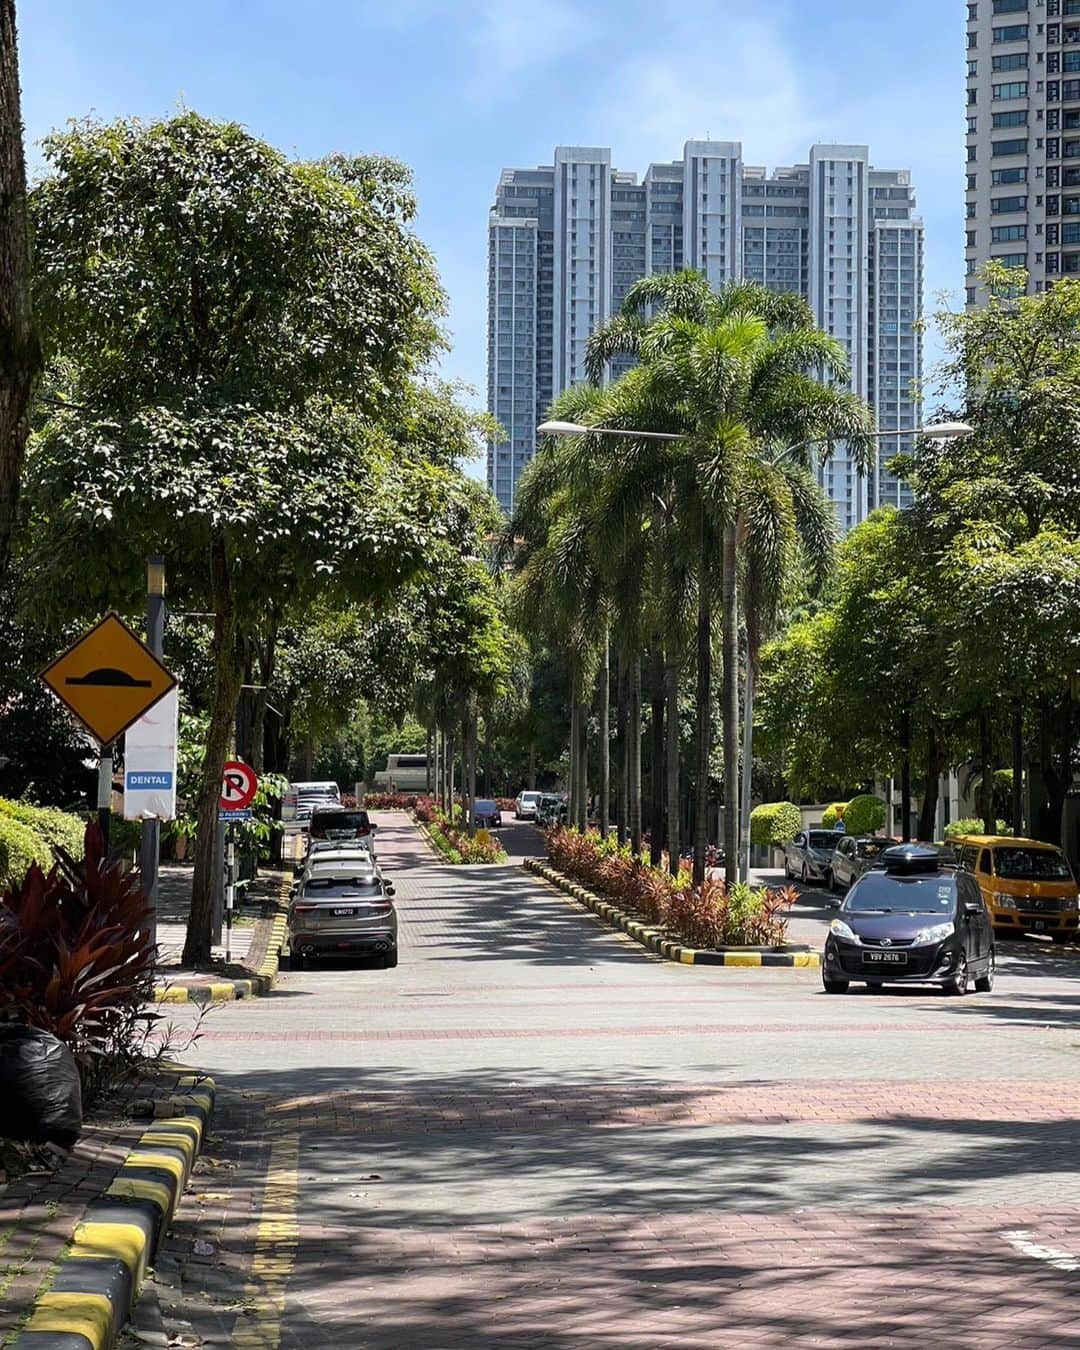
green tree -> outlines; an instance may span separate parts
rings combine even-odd
[[[211,713],[199,795],[195,890],[184,959],[203,963],[209,956],[216,798],[242,680],[244,639],[285,596],[300,607],[327,595],[358,604],[386,594],[424,566],[429,548],[466,530],[467,491],[451,468],[431,464],[382,429],[412,400],[413,379],[435,348],[442,297],[430,259],[409,228],[415,208],[404,169],[385,160],[337,158],[316,164],[293,163],[240,128],[185,113],[162,123],[84,123],[45,142],[51,170],[30,199],[37,241],[37,299],[51,357],[68,374],[60,401],[27,465],[33,524],[27,532],[26,555],[65,599],[89,612],[111,603],[134,609],[145,555],[164,551],[180,593],[213,611]]]

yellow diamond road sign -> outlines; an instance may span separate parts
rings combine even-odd
[[[41,679],[102,744],[110,744],[176,685],[176,679],[127,626],[114,614],[109,614],[43,671]]]

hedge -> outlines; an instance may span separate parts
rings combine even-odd
[[[950,841],[958,837],[968,835],[984,835],[984,823],[982,818],[964,818],[953,821],[945,827],[944,836],[946,841]],[[999,835],[1010,835],[1014,832],[1003,820],[997,820],[995,833]]]
[[[62,847],[78,861],[82,859],[84,850],[85,822],[82,817],[53,807],[40,807],[21,802],[0,798],[0,814],[13,819],[30,829],[50,848],[54,846]]]
[[[822,828],[829,829],[834,829],[838,822],[844,819],[848,804],[847,802],[836,802],[829,805],[824,811],[822,819]]]
[[[848,803],[842,817],[845,827],[845,832],[852,835],[862,835],[873,834],[885,826],[886,814],[886,806],[884,800],[869,794],[865,794],[856,797]]]
[[[31,864],[35,861],[47,869],[52,861],[51,851],[45,841],[32,829],[7,813],[0,813],[0,887],[5,887],[17,881],[21,882]]]
[[[791,841],[802,828],[802,817],[799,808],[791,802],[764,803],[753,809],[750,818],[750,841],[752,845],[763,847],[781,847]]]

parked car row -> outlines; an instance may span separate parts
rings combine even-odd
[[[1061,945],[1080,937],[1080,888],[1060,847],[1044,842],[1007,836],[964,836],[944,850],[922,845],[943,866],[972,877],[978,888],[993,928],[1003,935],[1029,933],[1045,934]],[[834,892],[849,889],[869,874],[887,869],[886,861],[898,841],[885,836],[849,836],[821,829],[806,829],[785,848],[784,869],[786,877],[808,883],[822,881]]]

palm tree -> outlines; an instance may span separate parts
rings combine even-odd
[[[824,459],[836,441],[847,441],[867,462],[872,452],[869,412],[860,399],[838,386],[848,378],[847,360],[839,344],[815,328],[809,306],[797,295],[771,292],[751,283],[734,283],[714,293],[700,274],[686,271],[644,279],[631,288],[620,314],[591,338],[588,359],[590,377],[599,381],[613,356],[633,354],[640,363],[590,402],[586,424],[677,432],[679,441],[627,440],[615,452],[631,491],[677,501],[680,521],[696,535],[697,581],[696,811],[694,829],[694,878],[700,882],[705,875],[710,737],[713,604],[719,575],[723,642],[722,708],[725,788],[724,840],[729,880],[736,877],[738,862],[738,559],[742,519],[744,547],[755,522],[743,509],[754,483],[759,501],[766,482],[782,504],[785,480],[774,464],[775,446],[820,442]]]

